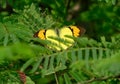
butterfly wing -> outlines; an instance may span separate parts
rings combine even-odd
[[[51,29],[47,29],[49,30],[46,30],[46,34],[44,35],[46,35],[46,39],[50,41],[52,43],[48,45],[48,47],[53,48],[59,50],[60,50],[60,48],[59,41],[55,39],[59,37],[58,36],[55,30]]]
[[[73,35],[73,34],[70,28],[68,27],[63,27],[65,28],[61,28],[59,32],[59,37],[64,40],[66,40],[64,42],[60,42],[60,46],[64,49],[66,49],[71,46],[72,46],[72,45],[74,42],[73,38],[69,38],[74,36]]]
[[[34,34],[34,37],[38,37],[43,40],[48,40],[52,43],[47,45],[49,48],[53,48],[60,51],[62,49],[66,49],[71,46],[73,45],[74,41],[72,37],[77,37],[82,35],[83,33],[84,35],[85,29],[77,27],[78,26],[70,26],[69,27],[65,27],[61,28],[58,32],[60,34],[58,35],[56,31],[52,29],[46,29],[48,30],[43,29],[39,31]],[[58,38],[63,40],[62,41],[54,39],[54,38]],[[56,45],[53,45],[54,44]]]
[[[37,36],[41,39],[44,40],[45,40],[45,34],[46,30],[44,29],[43,29],[39,31]]]
[[[72,30],[73,34],[74,37],[78,37],[81,36],[85,33],[85,29],[81,27],[73,26],[68,27]]]

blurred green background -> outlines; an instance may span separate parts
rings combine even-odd
[[[23,10],[25,6],[30,5],[33,3],[35,4],[38,9],[39,7],[41,12],[45,12],[53,17],[56,21],[60,23],[60,26],[69,25],[78,25],[84,27],[86,30],[86,35],[95,39],[99,40],[100,35],[101,36],[105,36],[108,40],[111,36],[119,34],[120,30],[120,23],[119,25],[120,19],[120,1],[118,0],[19,0],[21,1],[15,0],[1,0],[0,3],[0,18],[2,18],[6,16],[8,16],[12,14],[17,14],[15,10]],[[59,25],[58,26],[59,28]]]

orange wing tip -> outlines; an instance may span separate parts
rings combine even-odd
[[[46,30],[44,29],[43,29],[38,32],[38,36],[40,39],[45,40],[45,34]]]
[[[43,30],[40,30],[35,33],[34,33],[33,37],[36,37],[34,38],[38,37],[43,40],[45,40],[45,34],[46,30],[45,29],[41,29]]]
[[[85,32],[86,30],[83,28],[79,26],[70,26],[70,27],[72,30],[75,37],[77,37],[82,36]]]

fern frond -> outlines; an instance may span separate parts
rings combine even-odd
[[[85,63],[85,65],[88,69],[90,65],[89,64],[90,60],[99,60],[99,56],[96,56],[95,58],[94,54],[95,55],[94,53],[102,53],[98,51],[100,50],[98,49],[102,49],[104,51],[102,55],[108,55],[106,54],[105,53],[107,49],[101,48],[82,48],[80,49],[76,49],[72,50],[74,49],[71,50],[60,52],[54,54],[48,55],[46,55],[42,57],[37,61],[35,63],[35,58],[34,61],[33,60],[31,64],[34,63],[34,65],[32,71],[31,71],[32,73],[36,71],[39,66],[42,66],[42,68],[41,68],[43,76],[46,75],[50,74],[55,73],[60,70],[64,70],[67,68],[66,64],[68,60],[70,64],[73,65],[77,62],[80,61],[85,61],[82,63]],[[88,54],[90,51],[92,54]],[[25,66],[24,64],[22,68]],[[24,68],[23,72],[25,70]],[[94,56],[90,56],[92,55],[93,55]],[[109,53],[111,53],[110,51]],[[94,52],[93,51],[94,49]]]
[[[52,52],[48,54],[41,54],[43,55],[39,57],[39,61],[38,58],[37,58],[32,61],[32,63],[28,63],[30,64],[24,68],[25,65],[23,65],[24,70],[22,71],[26,71],[27,67],[32,66],[31,70],[29,70],[30,74],[37,72],[42,76],[40,77],[45,77],[49,75],[54,75],[55,73],[57,78],[58,76],[58,81],[61,81],[65,83],[83,83],[87,81],[92,80],[91,78],[100,78],[104,75],[99,75],[100,73],[104,74],[108,72],[110,72],[109,76],[115,76],[112,74],[115,70],[117,75],[118,73],[119,75],[119,68],[113,68],[115,69],[107,68],[110,66],[113,67],[112,64],[115,64],[115,66],[119,67],[119,63],[111,63],[110,63],[110,59],[114,57],[113,54],[117,53],[116,52],[108,46],[103,46],[103,43],[100,44],[100,46],[94,46],[94,43],[92,46],[88,46],[88,44],[86,41],[86,46],[88,47],[80,48],[75,48],[75,47],[68,49],[70,50],[61,51],[63,52],[58,52],[54,53]],[[104,44],[105,45],[112,45],[104,39],[103,38]],[[106,69],[106,71],[105,72],[102,70]],[[89,40],[85,40],[88,41],[89,43]],[[94,41],[93,39],[91,42]],[[105,65],[106,63],[106,66],[102,66]],[[108,76],[108,74],[105,75]],[[108,59],[109,61],[106,60]],[[77,46],[79,46],[78,44]],[[108,66],[107,64],[108,62]],[[82,45],[82,42],[81,43]],[[105,60],[107,61],[104,61]]]
[[[0,76],[3,76],[1,77],[0,78],[0,83],[2,84],[6,84],[11,83],[12,84],[13,83],[20,84],[19,76],[18,75],[16,71],[12,71],[6,70],[5,71],[1,71],[0,74]]]
[[[56,26],[54,25],[58,23],[57,22],[53,20],[53,19],[50,15],[46,15],[45,13],[40,12],[40,9],[36,8],[35,4],[31,4],[31,6],[26,6],[24,10],[23,11],[22,15],[19,19],[19,23],[21,23],[25,25],[28,25],[30,29],[34,32],[35,32],[41,29],[52,28],[54,26]]]
[[[95,71],[97,71],[97,73],[101,73],[101,76],[104,76],[102,75],[106,76],[111,75],[115,75],[120,74],[120,61],[119,63],[120,59],[120,55],[119,57],[120,53],[120,50],[119,52],[116,52],[116,54],[112,54],[112,56],[111,57],[107,57],[106,59],[101,60],[101,62],[97,62],[97,64],[95,66]],[[109,73],[108,74],[108,72],[109,72]]]
[[[15,23],[14,24],[10,22],[5,22],[7,23],[0,23],[1,28],[0,29],[0,42],[5,46],[11,43],[19,42],[21,38],[23,40],[21,41],[29,42],[32,36],[32,32],[27,26]]]

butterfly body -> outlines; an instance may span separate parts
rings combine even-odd
[[[64,27],[60,29],[55,30],[53,29],[46,29],[48,30],[44,29],[40,30],[33,35],[36,37],[38,37],[42,40],[48,40],[52,43],[57,44],[55,45],[50,44],[52,45],[48,45],[48,47],[53,48],[57,50],[62,50],[63,49],[64,50],[73,45],[74,41],[73,37],[77,37],[82,36],[80,35],[86,31],[82,28],[78,28],[77,26],[70,26],[68,27]]]

